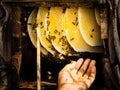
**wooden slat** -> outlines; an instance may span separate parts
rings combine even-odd
[[[35,6],[57,6],[55,5],[60,6],[87,6],[88,7],[92,6],[93,7],[94,6],[98,6],[98,3],[102,1],[105,1],[103,0],[3,0],[3,2],[4,2],[16,5],[25,6],[32,6],[30,7]]]
[[[44,1],[44,2],[48,1],[51,2],[96,2],[100,0],[2,0],[5,2],[39,2]]]
[[[40,47],[40,40],[38,36],[38,32],[37,34],[37,90],[41,90],[41,60]]]

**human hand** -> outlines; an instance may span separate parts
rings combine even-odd
[[[58,82],[58,90],[85,90],[89,88],[93,82],[95,78],[96,74],[96,70],[95,63],[96,63],[95,60],[86,59],[84,62],[82,58],[81,58],[76,62],[77,61],[72,61],[71,63],[66,65],[59,73]]]

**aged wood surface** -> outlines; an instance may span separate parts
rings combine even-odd
[[[108,8],[102,8],[100,11],[101,25],[101,38],[104,39],[108,39]]]
[[[18,73],[19,72],[21,63],[22,56],[21,49],[21,8],[19,7],[14,6],[16,7],[14,7],[13,5],[12,9],[13,13],[11,14],[14,16],[11,17],[12,19],[11,25],[13,25],[12,28],[12,51],[11,49],[12,53],[12,64],[15,69],[17,69]]]
[[[100,1],[98,0],[4,0],[2,1],[9,2],[39,2],[44,1],[57,2],[90,2],[88,1],[92,2]]]
[[[1,46],[1,51],[0,52],[2,53],[0,53],[3,58],[4,58],[5,62],[10,63],[11,53],[11,34],[9,29],[8,31],[8,27],[10,30],[10,26],[9,23],[11,22],[9,18],[10,12],[11,14],[11,9],[9,5],[1,3],[2,8],[3,6],[4,14],[1,20],[1,38],[0,36],[1,40],[1,44],[0,42]],[[6,36],[7,34],[7,38]]]
[[[18,87],[18,80],[20,67],[21,59],[20,44],[20,38],[21,30],[20,32],[21,28],[20,23],[21,13],[20,15],[21,11],[20,8],[15,6],[16,7],[8,5],[4,3],[1,3],[2,8],[3,6],[4,14],[3,12],[4,16],[0,19],[4,21],[1,24],[1,32],[2,34],[0,38],[2,38],[2,43],[0,43],[2,45],[3,45],[2,49],[4,49],[0,51],[3,51],[1,55],[4,59],[4,62],[6,62],[8,68],[7,73],[8,78],[7,76],[7,78],[8,82],[6,82],[8,90],[9,89],[16,90],[16,87]]]
[[[25,6],[29,7],[27,6],[31,7],[29,6],[33,7],[31,6],[57,6],[55,5],[60,6],[81,6],[92,7],[90,6],[94,7],[92,6],[98,6],[98,4],[102,4],[106,3],[105,0],[5,0],[1,1],[4,2],[9,3],[13,5]]]
[[[17,88],[18,88],[19,82],[19,74],[21,63],[22,58],[21,47],[21,7],[13,6],[11,6],[12,12],[11,10],[12,14],[11,12],[10,17],[11,21],[10,19],[11,22],[9,23],[10,27],[10,29],[8,27],[9,32],[10,30],[11,35],[11,68],[12,70],[10,79],[11,81],[10,80],[11,84],[11,88],[14,90]]]
[[[112,72],[109,70],[111,69],[107,69],[111,72],[108,73],[110,76],[108,76],[112,78],[111,79],[116,88],[120,88],[120,75],[119,77],[120,73],[120,65],[119,67],[120,63],[119,65],[120,61],[120,53],[119,55],[120,51],[120,38],[119,34],[120,36],[119,32],[120,34],[119,29],[119,11],[117,11],[118,6],[119,8],[118,4],[119,6],[118,2],[120,2],[119,0],[113,0],[113,2],[109,0],[110,9],[109,10],[110,15],[109,18],[109,39],[108,37],[109,44],[108,42],[109,46],[109,57],[110,61],[109,61],[111,65],[112,69],[113,67],[112,73],[116,75],[115,76],[114,79],[111,75],[113,75],[109,73]],[[115,77],[116,77],[116,80],[118,81],[115,81]]]

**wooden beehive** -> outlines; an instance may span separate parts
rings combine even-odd
[[[120,36],[116,37],[113,36],[116,36],[116,33],[111,33],[118,31],[117,35],[119,32],[120,34],[120,29],[116,27],[119,26],[120,22],[116,16],[116,15],[118,11],[118,16],[120,19],[119,11],[117,8],[118,2],[113,1],[99,0],[3,0],[2,2],[2,6],[6,7],[4,9],[7,14],[5,23],[3,22],[6,27],[2,28],[5,30],[2,32],[3,36],[3,46],[4,50],[2,49],[1,51],[2,55],[13,71],[11,74],[11,80],[10,78],[11,85],[13,89],[17,88],[19,81],[19,77],[20,75],[20,79],[28,81],[35,81],[36,79],[36,50],[31,43],[27,33],[27,21],[28,17],[33,9],[36,7],[42,6],[46,7],[55,6],[69,6],[80,7],[78,6],[87,7],[99,7],[102,11],[103,9],[103,19],[107,17],[108,24],[106,21],[106,24],[109,25],[105,28],[102,29],[108,32],[103,33],[103,37],[102,37],[104,44],[104,53],[98,54],[90,53],[86,53],[82,54],[78,57],[67,57],[66,61],[57,60],[53,58],[51,59],[53,60],[47,58],[50,58],[48,57],[41,56],[41,67],[41,72],[43,79],[42,78],[43,83],[43,87],[42,88],[46,90],[49,89],[55,90],[57,87],[57,75],[60,70],[65,64],[69,63],[69,59],[73,59],[77,60],[77,58],[82,57],[87,58],[89,57],[94,59],[98,59],[97,62],[97,67],[98,71],[97,72],[97,76],[95,82],[91,87],[90,90],[94,90],[98,89],[102,90],[117,89],[119,88],[119,84],[118,81],[120,80],[119,75],[120,70],[119,69],[120,65],[119,67],[120,54],[119,56],[120,48],[120,42],[118,38]],[[107,10],[109,14],[109,15],[106,16],[105,10]],[[113,38],[115,40],[114,45],[112,42]],[[35,85],[34,89],[35,87],[36,89],[36,83]],[[116,19],[117,20],[119,21],[117,23]],[[52,79],[48,79],[51,78],[52,76]],[[107,34],[108,36],[105,35]]]

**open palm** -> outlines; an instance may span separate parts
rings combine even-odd
[[[96,63],[95,60],[86,59],[85,62],[81,57],[77,62],[75,61],[71,62],[71,63],[66,65],[59,73],[58,82],[58,90],[85,90],[89,88],[93,82],[95,78],[96,74],[96,70],[95,63]]]

